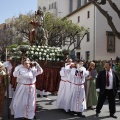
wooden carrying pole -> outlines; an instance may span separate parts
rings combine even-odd
[[[6,49],[6,62],[7,60],[7,47]]]
[[[6,71],[6,79],[7,91],[7,107],[8,115],[8,119],[10,119],[10,115],[9,104],[10,106],[9,101],[9,80],[8,69],[6,68],[5,67]],[[7,47],[6,50],[6,62],[7,60],[7,53],[8,55],[7,51]]]
[[[5,67],[6,71],[6,80],[7,92],[7,107],[8,115],[8,119],[10,119],[10,113],[9,104],[10,106],[9,101],[9,80],[8,69],[6,68]]]

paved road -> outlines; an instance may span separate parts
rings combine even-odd
[[[95,110],[87,110],[83,113],[86,115],[86,118],[81,118],[76,116],[72,117],[67,113],[64,112],[66,111],[59,109],[57,109],[55,103],[56,105],[56,100],[57,96],[49,94],[47,98],[43,97],[41,98],[37,98],[37,100],[36,105],[37,103],[37,109],[36,113],[37,117],[41,120],[114,120],[114,119],[109,117],[109,113],[108,108],[107,99],[102,109],[102,111],[99,117],[100,118],[97,118],[93,115],[95,115]],[[116,119],[120,120],[120,102],[117,98],[116,100],[116,105],[117,103],[116,110],[116,114],[118,118]],[[6,100],[5,103],[4,116],[4,120],[8,120],[7,117],[7,113]],[[12,120],[14,120],[12,115],[10,118]]]

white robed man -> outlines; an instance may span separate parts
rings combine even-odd
[[[4,69],[6,70],[7,67],[8,72],[9,86],[9,98],[13,98],[14,90],[12,87],[11,83],[10,82],[10,78],[12,67],[11,60],[12,62],[12,57],[11,56],[7,56],[7,61],[3,62]],[[7,92],[5,92],[5,96],[7,96]]]
[[[37,62],[34,63],[34,66],[32,62],[32,66],[31,63],[29,59],[30,58],[27,58],[23,60],[23,67],[19,67],[19,70],[13,72],[13,76],[16,77],[17,77],[17,86],[15,91],[14,96],[11,103],[10,107],[11,111],[11,114],[14,115],[14,118],[23,118],[32,120],[33,119],[35,115],[36,103],[36,86],[35,88],[36,77],[37,75],[42,74],[43,70]],[[33,66],[37,67],[35,68],[37,69],[32,69]]]
[[[70,81],[70,74],[71,68],[70,67],[72,63],[73,65],[72,60],[73,59],[67,58],[66,61],[65,66],[64,64],[60,71],[61,80],[60,83],[58,93],[56,104],[57,108],[59,108],[64,109],[67,113],[69,110],[69,106],[68,105],[69,99],[68,95],[71,89],[70,88],[71,84],[70,86],[71,82]]]
[[[70,64],[65,65],[67,66],[61,68],[60,73],[61,79],[59,87],[58,94],[56,102],[57,109],[58,108],[64,109],[67,113],[69,110],[66,106],[67,104],[67,98],[68,94],[67,96],[68,93],[67,92],[70,86],[71,85],[66,84],[68,83],[71,84],[69,83],[70,77],[70,73],[71,67],[70,69]]]
[[[86,104],[85,91],[84,85],[85,81],[85,76],[86,78],[89,74],[89,71],[85,71],[87,70],[83,67],[83,63],[81,60],[79,63],[78,61],[77,68],[73,68],[71,69],[71,73],[70,75],[73,80],[71,81],[73,81],[71,89],[72,89],[71,92],[71,104],[70,109],[71,115],[74,115],[75,112],[79,117],[85,118],[85,115],[82,114],[83,112],[86,108]]]
[[[23,68],[23,65],[24,59],[28,59],[26,58],[28,57],[24,56],[20,58],[20,64],[15,67],[14,72],[17,72],[22,66]],[[18,82],[19,81],[17,77],[16,82]]]

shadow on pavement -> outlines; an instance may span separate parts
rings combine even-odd
[[[95,111],[91,112],[90,113],[92,114],[88,114],[89,111],[84,112],[83,114],[86,115],[86,118],[81,118],[76,115],[77,116],[70,116],[70,114],[65,112],[64,110],[55,108],[49,108],[49,106],[54,106],[55,104],[56,99],[54,98],[49,100],[45,99],[44,100],[42,99],[37,101],[36,104],[37,108],[36,106],[36,114],[37,118],[39,118],[41,120],[102,120],[106,119],[108,120],[112,120],[112,118],[109,118],[109,112],[107,109],[108,113],[106,114],[102,113],[101,112],[101,116],[99,118],[95,117]],[[7,112],[7,101],[5,97],[4,108],[4,117],[3,115],[4,120],[8,120],[7,115],[8,115]],[[117,106],[120,105],[120,100],[118,99],[116,99],[116,104]],[[14,120],[13,117],[14,116],[10,116],[11,119],[9,120]],[[46,107],[44,108],[43,104],[42,106],[41,103],[44,103]],[[120,110],[117,110],[116,113],[119,114]],[[106,100],[105,104],[108,104]],[[18,120],[22,120],[20,119],[15,119]],[[11,103],[11,98],[10,101]],[[103,108],[104,110],[104,105]],[[104,114],[104,116],[102,115]],[[49,109],[46,109],[47,108]]]

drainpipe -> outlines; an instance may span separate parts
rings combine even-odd
[[[93,41],[93,60],[97,59],[95,58],[96,52],[96,48],[95,50],[96,45],[96,41],[95,38],[96,40],[95,34],[95,30],[96,30],[95,26],[96,22],[95,19],[96,21],[95,16],[96,13],[95,8],[95,4],[94,7],[94,18],[93,31],[94,29],[93,35],[94,33],[93,38],[94,36]]]

